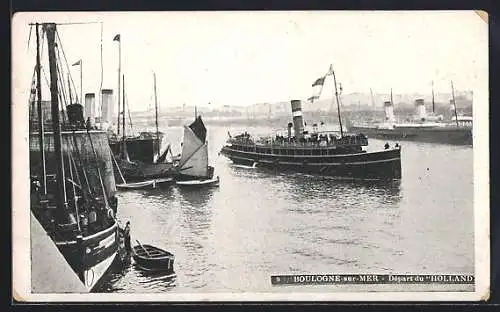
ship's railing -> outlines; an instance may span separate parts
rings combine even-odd
[[[244,138],[233,138],[228,141],[232,144],[236,144],[241,145],[262,147],[283,148],[308,148],[315,149],[323,147],[326,148],[330,147],[347,146],[368,146],[368,139],[364,136],[346,136],[340,139],[326,139],[310,141],[290,141],[287,139],[277,139],[273,138],[265,139],[254,140],[250,137]]]

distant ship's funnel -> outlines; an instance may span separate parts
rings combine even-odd
[[[102,100],[101,119],[101,123],[106,123],[111,126],[113,119],[114,121],[114,111],[113,94],[113,90],[111,89],[103,89],[102,92]]]
[[[288,134],[287,132],[288,136],[288,140],[289,139],[292,137],[291,132],[292,126],[293,128],[293,123],[288,123]]]
[[[385,117],[386,121],[391,122],[393,122],[395,119],[394,115],[394,111],[392,102],[388,101],[385,101],[384,104],[385,113]]]
[[[88,93],[86,94],[85,95],[85,108],[84,106],[85,112],[85,116],[86,118],[90,118],[91,122],[93,123],[95,119],[95,94],[93,93]]]
[[[416,111],[417,117],[421,120],[425,120],[427,116],[426,114],[426,110],[424,100],[422,99],[416,99],[415,102]]]
[[[303,138],[304,126],[303,118],[302,113],[302,105],[300,100],[292,100],[291,103],[293,122],[295,136],[298,140],[299,139]]]

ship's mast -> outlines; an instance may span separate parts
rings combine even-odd
[[[50,77],[51,106],[51,110],[54,138],[54,146],[56,162],[56,180],[57,184],[56,199],[57,208],[61,213],[65,210],[67,205],[66,198],[66,190],[62,148],[61,127],[59,117],[58,83],[55,47],[55,40],[56,24],[52,23],[48,24],[44,24],[45,31],[47,36]]]
[[[373,108],[375,108],[375,104],[373,95],[372,88],[370,88],[371,102]]]
[[[99,115],[97,115],[102,117],[102,95],[103,75],[103,24],[101,21],[100,26],[100,73],[100,77],[99,96],[99,107],[98,111]],[[102,130],[102,120],[100,120],[100,127]]]
[[[343,130],[341,118],[339,95],[338,93],[336,79],[335,74],[333,68],[332,69],[332,75],[334,79],[335,93],[336,103],[337,101],[338,118],[340,127],[341,137],[343,137]]]
[[[432,112],[435,113],[435,104],[434,89],[434,83],[432,80]]]
[[[120,105],[120,92],[121,64],[121,36],[120,36],[117,41],[118,41],[119,56],[118,73],[118,94],[117,99],[118,97],[118,105],[117,124],[117,133],[119,136],[120,132],[120,113],[119,113],[121,108]]]
[[[160,141],[159,137],[158,120],[158,105],[157,100],[156,81],[156,77],[155,73],[153,73],[154,83],[154,87],[155,105],[155,123],[156,129],[157,149],[157,154],[159,157],[160,149]]]
[[[72,92],[71,87],[70,76],[68,73],[67,77],[68,83],[68,89],[70,104],[74,103],[72,101]]]
[[[390,97],[391,105],[394,105],[393,100],[393,96],[392,87],[390,90]]]
[[[125,158],[126,148],[126,138],[125,119],[125,83],[124,74],[123,77],[123,86],[122,91],[123,95],[123,102],[122,121],[122,157]],[[120,117],[120,111],[118,111],[118,117]]]
[[[454,107],[454,112],[456,120],[456,126],[459,127],[457,112],[456,102],[455,99],[454,90],[453,81],[451,81],[452,97],[452,99]]]
[[[40,46],[39,28],[39,24],[36,22],[36,34],[37,54],[36,58],[37,66],[36,64],[37,84],[37,95],[38,93],[37,102],[38,119],[39,129],[39,139],[41,156],[42,178],[42,185],[43,191],[45,195],[47,194],[46,177],[46,172],[44,140],[44,126],[42,106],[41,76]]]

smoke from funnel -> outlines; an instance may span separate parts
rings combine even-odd
[[[295,135],[296,138],[299,139],[303,138],[304,126],[303,118],[302,113],[302,105],[300,100],[292,100],[291,103],[292,112],[294,129]]]

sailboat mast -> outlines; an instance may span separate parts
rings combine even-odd
[[[126,132],[125,125],[125,89],[125,79],[123,74],[123,86],[122,90],[123,94],[123,103],[122,120],[122,128],[123,132],[122,134],[124,145],[125,143]]]
[[[342,125],[340,108],[338,91],[337,88],[336,78],[333,68],[332,70],[332,74],[334,79],[335,93],[336,103],[337,101],[338,118],[340,127],[341,137],[343,137],[343,129]]]
[[[49,24],[44,24],[47,36],[50,78],[51,106],[51,110],[54,138],[54,146],[56,162],[56,180],[57,184],[56,199],[57,209],[62,212],[65,208],[67,204],[65,198],[66,190],[65,179],[64,175],[61,130],[59,115],[58,83],[55,47],[55,38],[56,24],[51,23]]]
[[[156,144],[157,153],[159,156],[160,148],[159,130],[158,127],[158,105],[157,100],[156,81],[156,77],[155,73],[153,73],[154,83],[154,87],[155,105],[155,120],[156,132],[157,146]]]
[[[195,104],[195,112],[194,110],[195,114],[195,120],[197,117],[197,107]]]
[[[102,119],[102,95],[103,75],[103,24],[101,21],[100,26],[100,73],[100,77],[99,96],[99,103],[98,116],[101,116]],[[100,120],[100,127],[102,130],[102,120]]]
[[[118,100],[117,127],[117,133],[119,136],[120,132],[120,111],[121,107],[120,102],[120,90],[121,70],[121,37],[118,41],[119,53],[118,76],[118,97],[117,95]]]
[[[435,104],[434,89],[434,83],[432,80],[432,112],[435,113]]]
[[[370,88],[371,102],[373,109],[375,106],[374,99],[373,95],[372,88]]]
[[[451,81],[452,97],[452,99],[454,107],[454,112],[456,120],[456,126],[459,127],[457,112],[456,102],[455,99],[454,90],[453,81]]]
[[[37,102],[38,119],[39,129],[39,138],[41,158],[42,174],[42,185],[43,191],[45,195],[47,194],[46,177],[46,170],[44,142],[44,126],[42,106],[41,76],[40,46],[39,29],[39,25],[40,24],[36,23],[36,38],[37,52],[36,59],[37,65],[36,64],[37,83],[37,95],[38,93]]]

